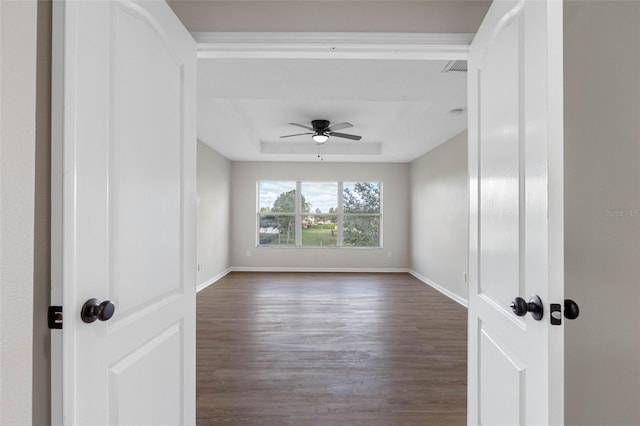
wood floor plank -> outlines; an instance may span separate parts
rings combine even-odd
[[[302,273],[262,273],[234,272],[198,294],[197,316],[197,419],[199,425],[227,424],[250,425],[461,425],[466,424],[466,372],[467,310],[408,274]]]

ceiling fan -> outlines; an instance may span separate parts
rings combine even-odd
[[[319,144],[323,144],[332,136],[354,140],[359,140],[363,137],[356,135],[335,132],[338,130],[349,128],[354,126],[350,123],[346,122],[330,125],[330,121],[326,120],[311,120],[311,127],[302,124],[294,123],[288,123],[288,124],[304,128],[311,131],[310,132],[281,136],[283,138],[305,135],[312,135],[312,139]]]

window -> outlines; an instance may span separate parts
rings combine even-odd
[[[303,182],[281,181],[258,181],[258,245],[264,246],[323,247],[381,247],[381,182]]]
[[[261,181],[259,185],[259,245],[295,245],[296,199],[296,182],[283,182]]]
[[[366,247],[376,247],[380,246],[380,187],[379,183],[369,182],[360,182],[356,183],[345,183],[343,186],[343,210],[344,214],[343,223],[343,246]]]
[[[301,242],[302,246],[337,246],[338,206],[338,183],[334,182],[330,183],[309,183],[301,182],[302,220]]]

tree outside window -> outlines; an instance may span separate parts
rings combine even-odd
[[[343,234],[343,245],[357,247],[378,247],[380,244],[380,185],[376,182],[358,182],[354,183],[345,183],[343,191],[343,207],[344,211]]]

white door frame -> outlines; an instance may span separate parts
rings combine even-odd
[[[198,59],[355,59],[380,60],[466,60],[468,56],[469,46],[475,35],[471,33],[333,33],[321,33],[307,32],[295,33],[281,32],[277,33],[261,32],[232,33],[227,32],[192,32],[198,46]]]

